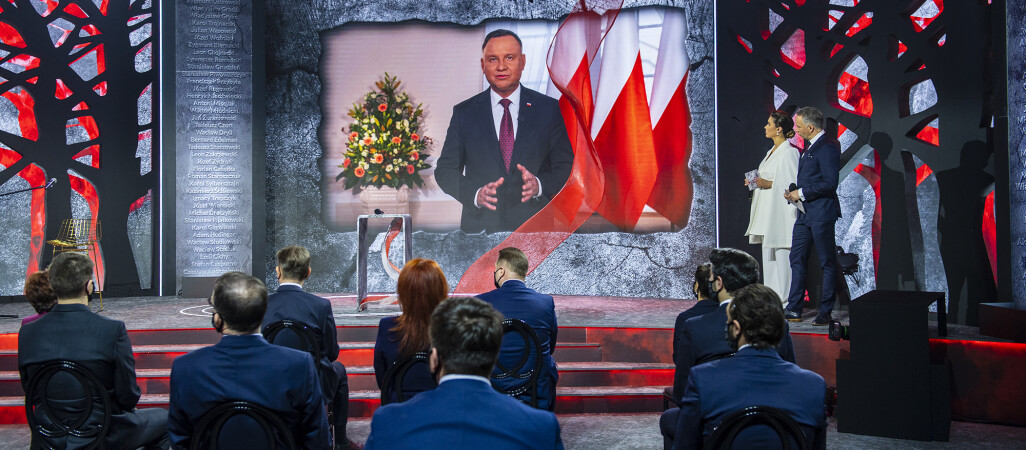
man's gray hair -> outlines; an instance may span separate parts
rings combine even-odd
[[[821,111],[814,107],[808,106],[800,108],[795,115],[801,117],[806,124],[810,124],[820,130],[824,129],[824,117]]]

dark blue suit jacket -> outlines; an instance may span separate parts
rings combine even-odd
[[[330,439],[321,390],[313,360],[308,353],[270,344],[260,335],[224,336],[218,344],[193,351],[174,360],[170,377],[170,399],[168,429],[174,448],[187,448],[195,427],[203,414],[217,405],[230,401],[250,401],[271,409],[291,428],[299,448],[329,448]]]
[[[465,232],[496,231],[512,231],[541,209],[563,186],[569,177],[573,161],[573,153],[558,103],[555,99],[521,86],[517,132],[511,159],[510,170],[506,170],[494,124],[489,89],[455,106],[442,150],[435,169],[435,178],[442,190],[463,204],[461,226]],[[497,194],[498,202],[496,211],[473,206],[477,189],[504,176],[504,181]],[[522,176],[517,167],[518,163],[539,178],[542,188],[542,197],[522,203]]]
[[[522,280],[507,280],[501,287],[492,291],[479,295],[478,298],[489,303],[507,318],[522,320],[534,330],[538,336],[544,353],[542,366],[544,371],[538,382],[539,401],[538,406],[543,409],[551,409],[554,399],[558,373],[552,354],[557,341],[558,325],[552,296],[539,293],[527,287]],[[498,359],[506,368],[513,368],[525,349],[525,343],[517,336],[506,336]],[[502,388],[517,384],[511,380],[495,381]]]
[[[403,403],[385,405],[376,410],[373,416],[370,434],[365,445],[365,449],[440,448],[503,450],[505,449],[562,449],[559,424],[553,413],[532,408],[497,392],[485,381],[472,379],[449,379],[439,385],[437,389],[425,392]]]
[[[725,415],[748,406],[769,406],[785,410],[801,425],[811,448],[824,448],[826,427],[825,406],[825,384],[822,377],[783,360],[773,350],[758,350],[753,347],[745,347],[731,357],[694,367],[689,377],[677,424],[673,449],[702,448],[704,440]],[[761,448],[774,447],[779,444],[778,438],[767,428],[742,433],[735,442],[736,448]]]
[[[800,158],[796,184],[805,198],[804,203],[805,213],[799,212],[797,222],[834,222],[842,215],[837,195],[839,176],[839,170],[840,148],[838,142],[824,135],[805,151]]]
[[[313,328],[320,344],[321,358],[318,362],[318,372],[324,379],[321,387],[327,398],[331,398],[339,381],[337,374],[330,364],[338,358],[339,346],[337,341],[336,326],[330,302],[325,299],[306,292],[302,288],[291,285],[279,286],[275,293],[268,296],[268,305],[261,328],[265,328],[272,323],[288,319],[305,323]],[[300,344],[290,336],[280,333],[275,343],[289,347],[298,348]]]
[[[377,384],[380,389],[389,368],[402,357],[399,347],[401,336],[398,332],[389,331],[396,326],[396,317],[385,317],[380,320],[377,337],[374,348],[374,358],[373,362]],[[407,399],[421,392],[435,388],[435,382],[427,364],[415,364],[410,369],[403,381],[403,393]],[[423,346],[416,351],[425,351],[430,350],[430,342],[425,342]]]
[[[734,352],[726,341],[726,304],[722,304],[712,312],[701,316],[688,319],[681,334],[680,349],[680,359],[677,365],[677,371],[685,374],[682,380],[682,387],[687,385],[687,375],[693,367],[711,361],[726,357]],[[795,355],[788,327],[785,322],[787,332],[778,346],[777,351],[784,361],[795,363]]]
[[[673,360],[675,364],[673,391],[673,395],[678,403],[683,395],[684,386],[690,366],[683,370],[681,368],[681,360],[682,352],[680,344],[686,321],[691,318],[701,316],[714,311],[718,308],[718,302],[710,299],[705,299],[699,301],[690,308],[680,313],[676,318],[673,337]]]

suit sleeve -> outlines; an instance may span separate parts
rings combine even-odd
[[[678,353],[679,359],[674,362],[678,364],[676,370],[682,374],[680,385],[686,387],[691,369],[695,364],[695,358],[692,346],[692,339],[690,329],[686,321],[681,330],[679,342],[679,349]],[[675,397],[680,398],[680,393],[674,392]]]
[[[466,207],[473,207],[475,194],[481,186],[470,186],[468,179],[463,173],[466,162],[466,145],[461,127],[460,113],[458,106],[454,108],[441,153],[436,163],[435,178],[439,186],[444,192],[457,200]]]
[[[298,435],[302,437],[299,447],[312,449],[316,448],[323,449],[329,449],[330,437],[326,414],[320,385],[312,357],[305,353],[304,358],[305,367],[303,381],[303,402]]]
[[[182,407],[184,404],[183,400],[179,397],[179,382],[177,378],[181,376],[181,369],[175,366],[179,366],[175,360],[172,364],[172,369],[170,379],[170,390],[167,429],[172,444],[171,449],[186,449],[189,445],[189,438],[192,433],[192,428],[189,422],[186,414]]]
[[[322,335],[323,343],[322,348],[324,349],[325,355],[329,361],[335,361],[339,354],[340,349],[338,344],[336,322],[335,322],[330,302],[325,306],[325,319],[322,328]]]
[[[387,369],[384,354],[383,346],[388,345],[388,343],[384,342],[387,338],[387,326],[383,319],[379,324],[378,332],[374,347],[373,358],[373,365],[377,384],[380,390],[382,387]]]
[[[552,325],[550,335],[549,349],[550,355],[554,354],[556,347],[557,343],[558,325],[558,318],[555,313],[554,303],[554,299],[549,295],[549,299],[553,306],[552,311]]]
[[[123,322],[118,322],[117,336],[114,343],[115,360],[114,365],[114,374],[115,402],[122,411],[130,411],[135,408],[141,395],[141,391],[136,381],[135,362],[126,328]]]
[[[839,177],[839,164],[840,152],[838,144],[836,142],[828,140],[818,149],[813,153],[812,157],[818,165],[819,171],[819,176],[814,179],[810,185],[804,186],[799,186],[807,202],[820,198],[835,196],[838,185]],[[820,139],[827,139],[825,136]]]
[[[558,103],[553,102],[547,135],[543,144],[545,148],[539,150],[548,154],[542,167],[536,175],[543,187],[542,196],[551,200],[562,188],[569,178],[573,163],[573,151],[568,136],[563,119],[558,107]]]
[[[684,449],[698,449],[702,448],[702,439],[703,425],[701,409],[701,402],[695,374],[691,373],[688,379],[681,405],[676,428],[673,445],[673,450]]]
[[[792,363],[796,363],[796,355],[794,350],[793,343],[789,330],[789,326],[786,326],[784,336],[779,345],[777,350],[782,359]]]

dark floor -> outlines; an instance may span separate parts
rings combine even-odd
[[[662,440],[658,430],[658,414],[646,414],[559,415],[563,441],[566,449],[662,449]],[[1026,428],[959,422],[952,422],[950,442],[924,442],[855,435],[836,432],[836,420],[830,419],[827,442],[830,449],[858,449],[863,450],[886,449],[956,449],[977,448],[1000,449],[1021,449],[1026,447]],[[29,432],[26,425],[0,425],[0,450],[28,448]],[[363,443],[369,433],[370,419],[351,419],[348,427],[350,438]]]

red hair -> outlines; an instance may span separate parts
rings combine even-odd
[[[448,297],[449,287],[446,279],[439,265],[433,260],[417,258],[407,262],[400,273],[397,288],[398,301],[403,311],[396,321],[396,326],[389,330],[400,334],[400,354],[407,355],[430,348],[430,341],[428,332],[431,315],[437,305]]]

